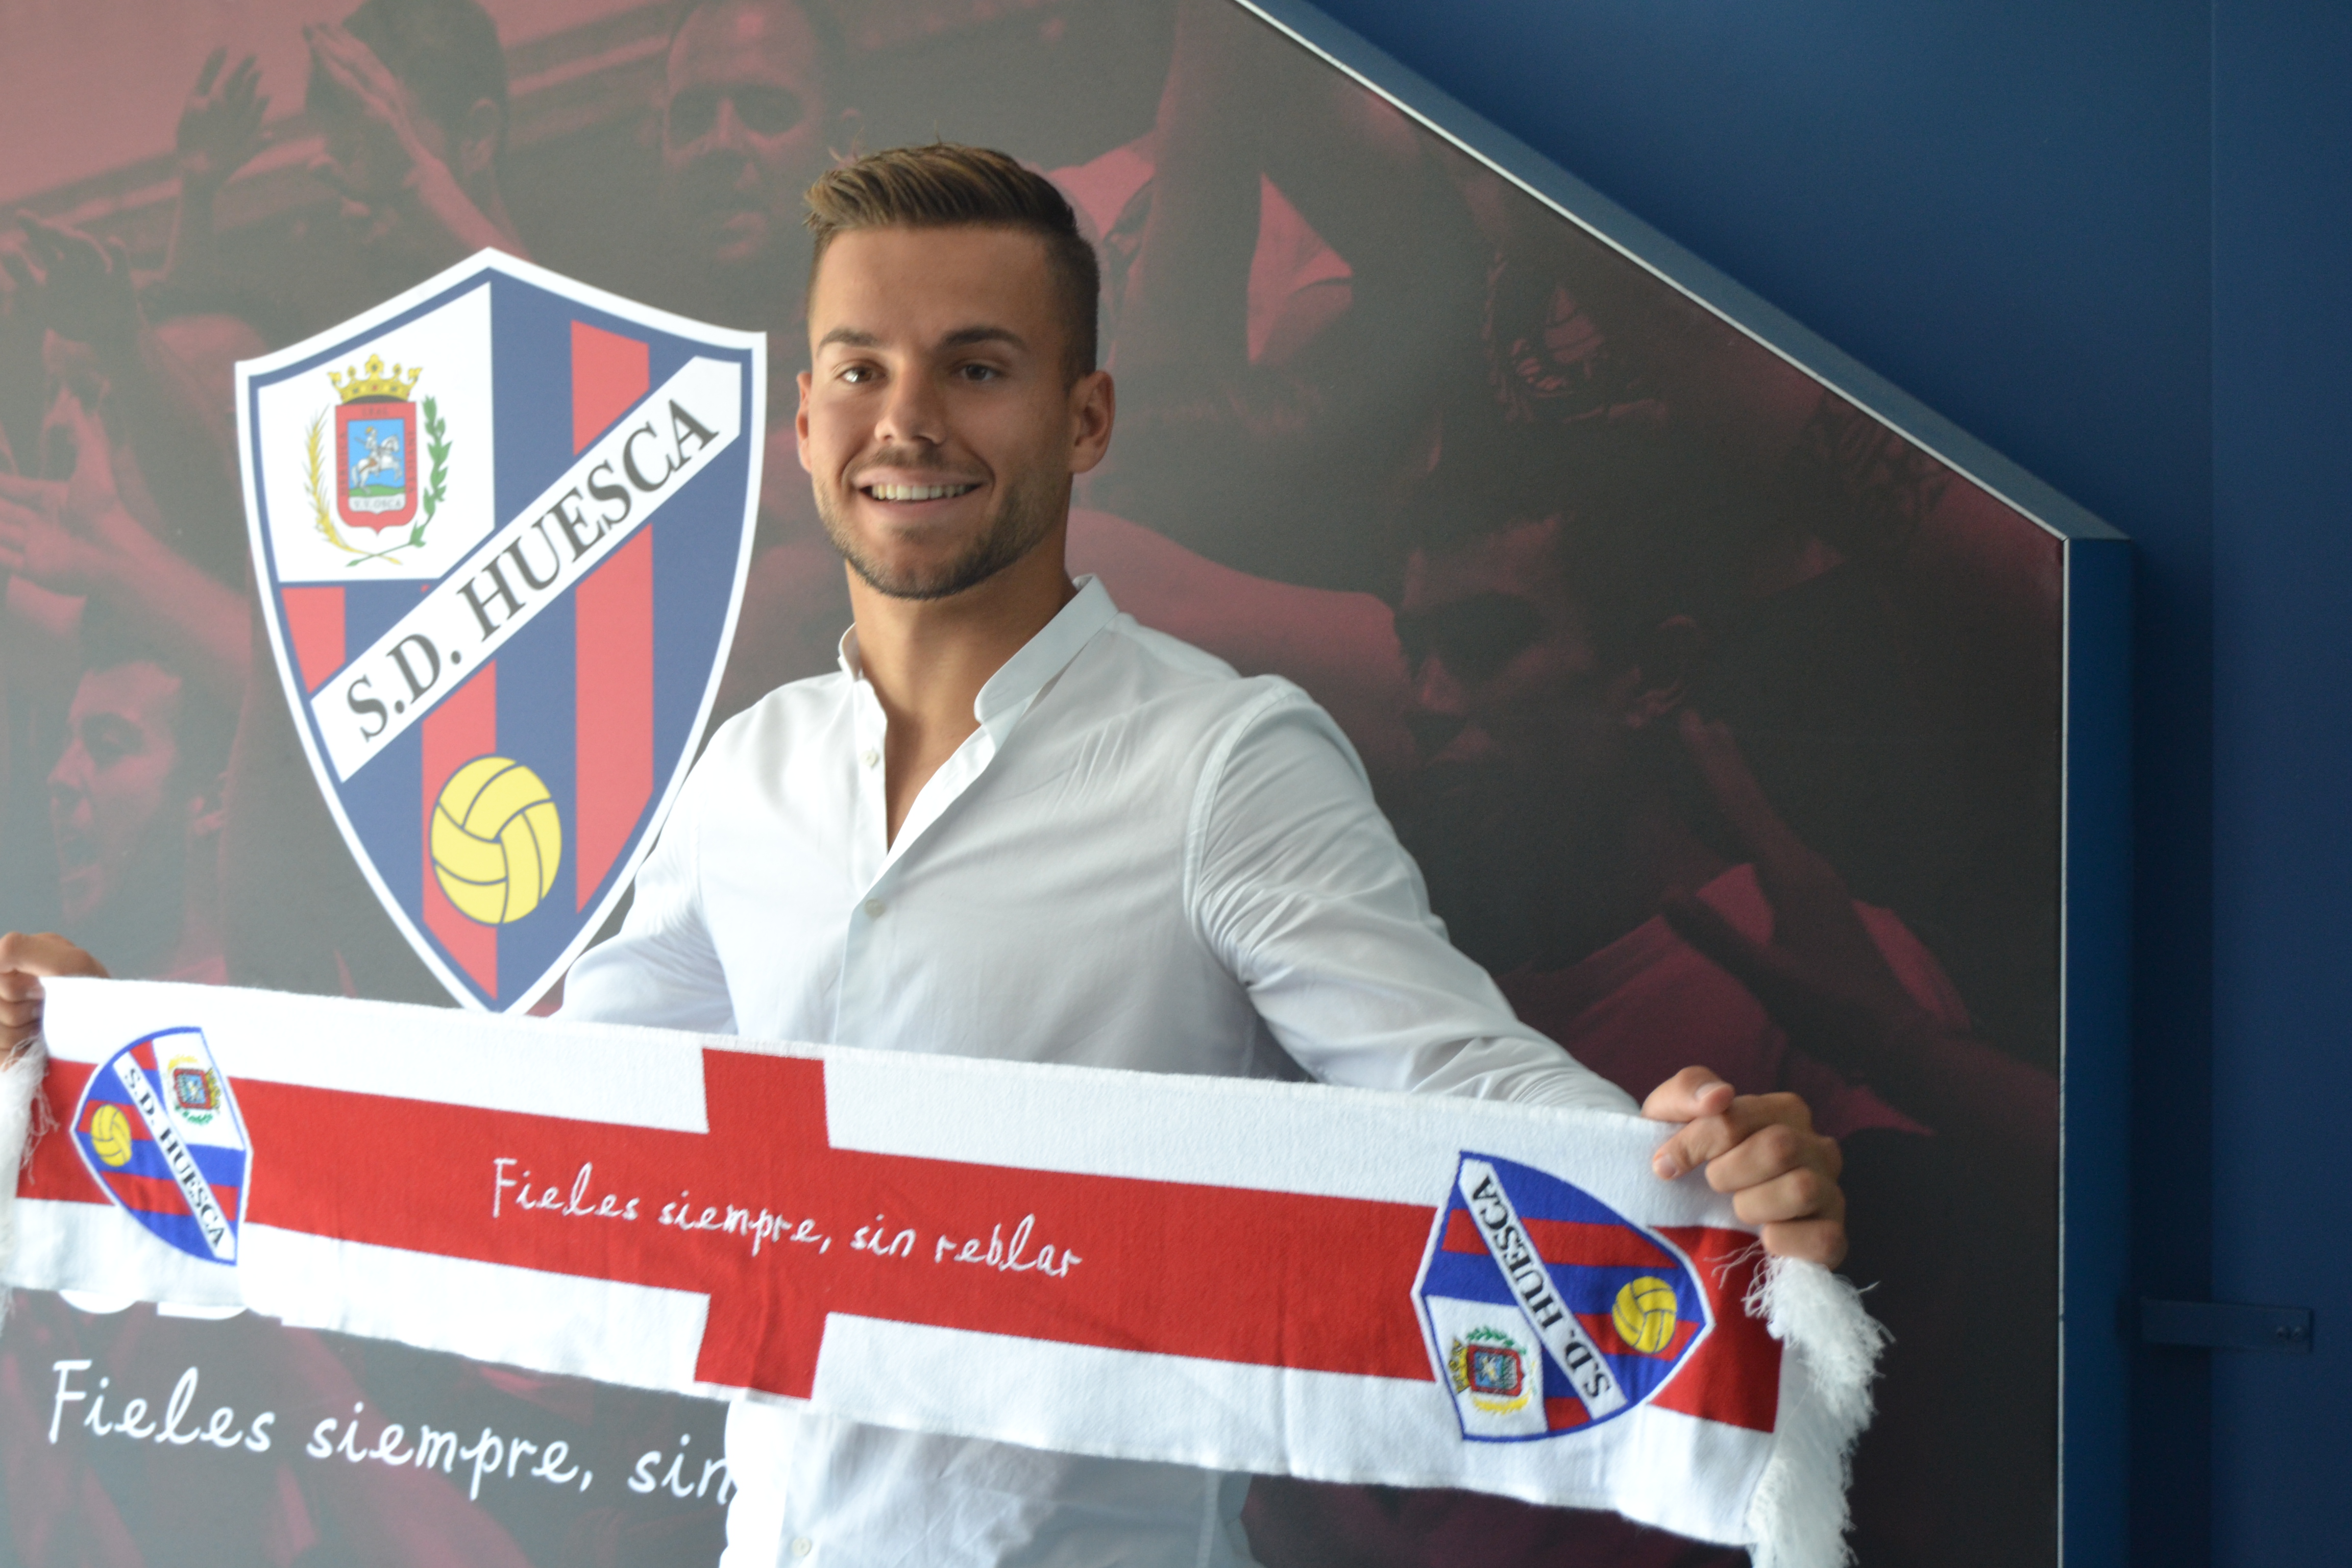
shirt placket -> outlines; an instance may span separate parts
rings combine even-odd
[[[847,900],[844,919],[841,978],[835,992],[835,1039],[858,1037],[875,922],[885,910],[880,887],[889,865],[885,757],[887,721],[869,686],[858,679],[852,690],[852,809],[846,858]]]

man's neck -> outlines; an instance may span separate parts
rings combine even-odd
[[[1076,595],[1064,564],[1063,531],[1058,529],[1021,561],[971,588],[944,598],[918,600],[884,595],[852,572],[848,577],[860,666],[887,720],[886,788],[888,839],[893,842],[923,786],[979,726],[974,709],[981,689]]]

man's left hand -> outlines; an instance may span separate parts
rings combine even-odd
[[[1767,1252],[1836,1268],[1846,1254],[1845,1199],[1837,1181],[1843,1164],[1837,1141],[1812,1131],[1810,1110],[1801,1098],[1789,1092],[1743,1097],[1705,1067],[1685,1068],[1653,1092],[1644,1102],[1642,1114],[1652,1120],[1686,1124],[1658,1149],[1653,1165],[1661,1178],[1672,1180],[1704,1165],[1710,1187],[1732,1195],[1735,1212],[1744,1223],[1759,1226]]]

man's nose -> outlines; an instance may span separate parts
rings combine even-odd
[[[54,766],[47,780],[53,810],[57,810],[84,793],[88,773],[88,754],[77,742],[69,745]]]
[[[1414,671],[1405,720],[1424,762],[1441,753],[1469,723],[1465,692],[1442,658],[1433,655],[1425,658]]]
[[[919,371],[895,377],[887,388],[875,435],[886,445],[897,443],[929,446],[942,445],[946,437],[944,405],[934,381]]]
[[[704,139],[705,146],[709,149],[741,154],[750,151],[750,132],[737,113],[731,97],[719,99],[715,112],[711,128]]]

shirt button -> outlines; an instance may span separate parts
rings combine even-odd
[[[887,906],[884,900],[879,899],[869,899],[863,903],[863,910],[867,918],[879,919],[885,911]]]
[[[795,1538],[791,1544],[791,1550],[793,1556],[800,1558],[805,1558],[813,1552],[814,1542],[809,1538],[803,1536]]]
[[[877,765],[880,760],[879,752],[870,748],[861,753],[861,761],[864,766],[870,769]]]

